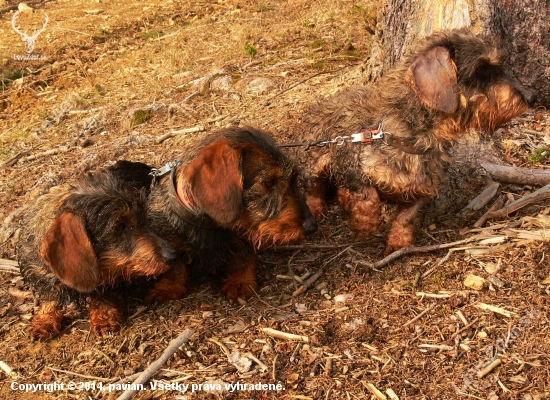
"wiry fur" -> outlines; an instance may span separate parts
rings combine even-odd
[[[316,224],[297,186],[297,171],[293,163],[283,155],[275,143],[267,133],[250,128],[229,128],[210,135],[199,142],[192,143],[185,147],[181,156],[182,164],[176,169],[176,184],[179,191],[184,185],[188,185],[190,194],[198,204],[200,213],[212,224],[208,227],[198,227],[177,213],[168,194],[170,185],[174,184],[170,176],[164,176],[152,190],[148,202],[148,215],[152,228],[180,252],[184,261],[166,275],[149,294],[149,300],[163,301],[185,295],[188,272],[193,275],[213,275],[227,279],[221,291],[230,299],[251,294],[256,287],[255,270],[257,262],[257,251],[272,245],[288,243],[302,238],[316,229]]]
[[[330,187],[337,188],[339,201],[352,213],[351,227],[358,236],[368,237],[374,233],[379,223],[381,201],[392,201],[400,206],[388,239],[386,254],[401,247],[412,246],[413,230],[420,220],[423,206],[438,193],[444,179],[445,166],[449,159],[448,151],[455,140],[470,129],[491,130],[528,109],[536,99],[536,94],[502,71],[499,52],[488,39],[476,36],[466,29],[435,33],[427,38],[409,55],[373,85],[349,88],[309,108],[295,131],[296,140],[309,141],[346,136],[380,126],[383,131],[390,132],[394,137],[415,139],[414,149],[425,152],[419,155],[406,153],[379,140],[369,144],[347,143],[342,146],[331,145],[323,148],[314,148],[305,154],[306,175],[308,175],[308,203],[316,218],[320,219],[326,208],[326,193]]]
[[[117,296],[116,285],[122,281],[127,282],[136,277],[154,277],[167,271],[177,254],[172,247],[149,230],[146,219],[146,191],[152,181],[147,176],[149,168],[140,163],[120,162],[109,169],[86,175],[72,185],[68,184],[53,188],[28,208],[22,222],[22,232],[17,250],[23,276],[40,298],[43,305],[29,325],[28,331],[31,336],[37,338],[46,338],[59,334],[64,316],[64,307],[73,300],[84,306],[86,297],[91,297],[90,310],[92,331],[101,334],[119,329],[124,320],[123,312],[113,299]],[[135,171],[137,177],[124,176],[123,169]]]

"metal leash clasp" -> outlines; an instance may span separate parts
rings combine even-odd
[[[388,132],[384,132],[381,128],[381,123],[377,129],[367,130],[362,131],[351,136],[352,138],[351,142],[369,143],[375,140],[382,139],[384,140],[386,134],[391,134]]]
[[[349,136],[337,136],[328,142],[328,143],[335,144],[338,146],[341,146],[348,141],[351,137]]]
[[[149,175],[155,177],[153,178],[161,177],[165,175],[171,171],[174,168],[180,165],[182,161],[176,160],[172,160],[174,161],[167,162],[163,167],[159,168],[152,168],[149,174]]]

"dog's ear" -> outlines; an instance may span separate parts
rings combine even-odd
[[[406,76],[407,81],[421,98],[424,103],[430,107],[448,113],[455,113],[460,103],[460,93],[458,88],[456,66],[452,60],[448,49],[441,46],[437,46],[418,56],[415,60],[409,67]]]
[[[97,257],[84,227],[82,219],[71,212],[66,211],[55,219],[51,226],[44,236],[39,254],[50,267],[52,271],[60,280],[64,284],[80,292],[90,292],[94,290],[100,281],[100,274],[97,262]]]
[[[226,141],[220,141],[203,148],[195,159],[189,165],[184,176],[189,184],[194,199],[199,207],[216,222],[222,226],[228,226],[235,222],[242,214],[242,193],[243,187],[241,165],[242,152],[234,148]]]

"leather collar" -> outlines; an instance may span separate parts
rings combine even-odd
[[[425,154],[427,151],[423,149],[416,148],[415,145],[417,142],[416,138],[412,137],[406,137],[406,138],[394,136],[390,134],[389,135],[385,135],[384,139],[384,143],[388,145],[398,149],[406,153],[413,154]]]

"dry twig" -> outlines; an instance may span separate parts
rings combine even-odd
[[[406,255],[419,253],[436,251],[441,249],[445,249],[459,245],[469,243],[480,239],[476,237],[472,237],[463,240],[447,243],[428,246],[420,247],[409,247],[403,248],[394,252],[390,254],[386,257],[370,265],[371,268],[378,269],[385,266],[396,259]]]
[[[478,371],[477,376],[480,378],[482,378],[488,374],[495,368],[502,363],[501,359],[500,358],[496,358],[498,359],[493,360],[490,364]]]
[[[197,126],[183,129],[179,130],[174,130],[162,135],[156,139],[156,143],[159,144],[172,137],[180,134],[184,134],[197,132],[201,132],[205,130],[204,126],[199,125]]]
[[[271,328],[261,328],[260,330],[270,336],[281,339],[290,340],[296,340],[307,343],[309,342],[309,338],[306,336],[293,334],[276,330]]]
[[[496,211],[490,212],[486,214],[488,219],[489,218],[504,217],[517,210],[525,206],[535,202],[550,198],[550,183],[532,193],[519,199],[500,209]]]
[[[402,329],[403,328],[409,325],[419,319],[427,313],[438,306],[439,305],[435,304],[433,305],[432,305],[427,308],[419,314],[413,318],[402,325]]]
[[[220,348],[228,358],[230,357],[231,353],[227,347],[222,343],[220,342],[215,338],[210,338],[207,340],[219,346]]]
[[[143,384],[153,376],[179,348],[183,344],[188,341],[190,337],[194,334],[194,330],[187,329],[178,336],[178,337],[171,341],[169,345],[163,353],[161,357],[147,367],[133,383],[132,386],[138,386],[139,384]],[[124,392],[117,400],[130,400],[136,391],[137,390],[129,389]]]
[[[60,146],[60,147],[52,149],[47,150],[42,152],[19,158],[17,162],[26,161],[30,161],[45,157],[52,155],[55,155],[60,153],[64,153],[69,151],[69,147],[67,146]]]

